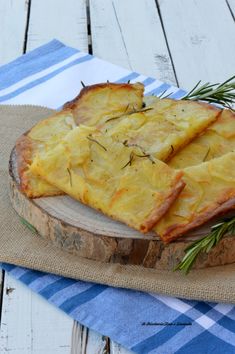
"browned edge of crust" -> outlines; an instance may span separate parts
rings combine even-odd
[[[46,195],[35,195],[30,188],[30,179],[26,176],[26,172],[28,168],[32,161],[33,152],[36,147],[36,142],[28,136],[30,132],[38,123],[45,122],[54,118],[61,114],[64,114],[66,111],[71,112],[70,108],[65,110],[57,112],[45,118],[37,123],[17,139],[15,146],[16,148],[16,157],[17,171],[19,179],[19,184],[20,190],[24,193],[30,198],[42,197]],[[46,196],[52,196],[65,194],[62,191],[57,193],[49,194]]]
[[[27,132],[17,139],[16,144],[16,158],[17,170],[19,178],[19,184],[21,191],[25,193],[26,195],[30,197],[31,195],[30,189],[29,187],[30,181],[27,177],[25,173],[28,168],[28,165],[31,163],[32,159],[33,152],[34,146],[32,139],[31,139],[27,136]]]
[[[203,224],[219,214],[223,215],[226,212],[234,208],[235,206],[235,196],[232,197],[232,198],[223,202],[219,203],[217,207],[210,210],[209,210],[203,214],[198,215],[195,219],[195,220],[190,223],[186,225],[182,225],[178,226],[177,225],[173,225],[170,227],[168,229],[162,236],[159,235],[164,242],[165,243],[169,243],[184,235],[186,232],[191,230]]]
[[[75,109],[80,99],[87,94],[98,89],[107,88],[124,88],[130,90],[134,89],[133,88],[133,85],[136,85],[136,83],[134,84],[122,83],[98,83],[100,84],[88,85],[90,86],[85,86],[75,98],[70,101],[67,102],[63,105],[63,109]]]
[[[156,225],[160,218],[164,216],[164,215],[176,199],[186,185],[184,181],[181,178],[183,174],[182,172],[179,172],[177,177],[177,181],[174,186],[174,188],[165,199],[160,208],[156,209],[153,210],[146,221],[140,226],[141,232],[145,233],[151,231],[154,226]]]

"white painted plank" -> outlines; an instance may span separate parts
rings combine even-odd
[[[27,16],[28,2],[24,0],[11,1],[7,0],[0,0],[0,26],[1,30],[0,39],[0,65],[5,64],[5,63],[14,59],[18,56],[22,54],[23,48]]]
[[[90,0],[91,33],[93,53],[99,57],[113,63],[149,76],[152,76],[167,82],[175,83],[175,78],[161,25],[156,6],[155,1],[151,0]]]
[[[235,18],[235,0],[227,0],[227,2],[230,8],[230,10],[232,13],[233,18]]]
[[[4,354],[10,352],[14,354],[37,354],[41,353],[56,354],[63,354],[70,353],[71,343],[71,336],[73,324],[73,320],[62,312],[55,309],[43,299],[29,290],[24,285],[5,274],[3,305],[0,338],[0,353]]]
[[[86,8],[86,0],[48,0],[44,1],[38,0],[32,0],[31,6],[29,26],[28,37],[27,50],[33,49],[55,38],[63,42],[68,45],[78,48],[83,51],[87,52],[88,48],[87,23]]]
[[[101,335],[80,325],[75,321],[74,323],[71,344],[71,354],[102,354],[104,353],[108,354],[109,352],[108,348],[109,346],[107,337],[104,337]]]
[[[176,1],[166,0],[159,0],[160,9],[166,34],[173,60],[178,81],[180,86],[187,89],[191,88],[200,79],[204,82],[221,82],[234,74],[235,33],[235,28],[233,19],[226,3],[224,0],[209,0],[205,1],[199,0],[180,0]]]

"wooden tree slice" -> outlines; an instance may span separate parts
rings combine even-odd
[[[49,240],[52,245],[58,246],[65,251],[87,258],[104,262],[141,265],[145,267],[169,270],[173,268],[184,255],[184,249],[194,240],[208,233],[211,227],[209,223],[184,237],[168,245],[163,244],[161,240],[154,233],[142,234],[128,227],[123,224],[113,220],[94,210],[67,196],[61,196],[32,199],[27,198],[19,189],[19,179],[17,174],[15,148],[13,150],[10,158],[9,167],[10,196],[13,207],[18,214],[35,227],[39,235]],[[235,262],[235,237],[227,236],[207,255],[205,254],[201,255],[195,264],[195,268],[201,268],[226,264]]]

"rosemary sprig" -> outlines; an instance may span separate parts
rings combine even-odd
[[[187,274],[190,270],[197,258],[200,253],[209,253],[212,248],[216,246],[225,234],[235,235],[235,217],[232,217],[221,222],[211,227],[211,232],[206,236],[194,242],[189,246],[185,250],[185,254],[183,258],[179,264],[173,270],[180,270]]]
[[[217,84],[212,84],[208,82],[204,84],[200,85],[202,81],[199,81],[191,91],[182,98],[182,100],[190,100],[197,101],[199,100],[221,105],[225,107],[233,110],[233,106],[235,102],[235,74],[234,76],[220,84],[216,83]]]

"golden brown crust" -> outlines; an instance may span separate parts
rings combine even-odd
[[[168,228],[165,233],[161,236],[162,240],[166,243],[169,243],[180,237],[186,233],[187,232],[203,224],[214,217],[224,213],[235,208],[235,191],[234,194],[232,198],[217,203],[217,207],[214,207],[208,210],[203,214],[201,214],[193,220],[190,224],[180,225],[175,224]]]
[[[27,196],[31,198],[47,196],[52,196],[65,194],[63,192],[59,191],[52,187],[45,191],[41,191],[35,190],[32,183],[34,178],[34,182],[36,181],[36,177],[32,176],[29,172],[29,167],[32,162],[34,154],[37,150],[40,143],[34,140],[29,135],[39,126],[47,125],[51,121],[55,119],[62,114],[66,114],[66,112],[71,113],[71,110],[67,109],[56,113],[44,119],[38,123],[34,125],[31,129],[18,138],[16,142],[16,157],[17,169],[19,180],[19,186],[22,192],[26,194]]]
[[[165,214],[181,192],[185,186],[185,183],[181,178],[183,174],[181,171],[177,174],[177,178],[176,182],[174,186],[171,186],[174,188],[168,196],[163,202],[161,207],[153,210],[146,221],[140,226],[141,232],[145,233],[152,230],[152,229],[160,219]]]
[[[77,124],[85,124],[91,126],[96,126],[103,117],[112,117],[113,115],[136,110],[137,109],[141,109],[143,104],[143,99],[144,85],[140,83],[131,84],[123,83],[102,83],[84,87],[78,95],[72,100],[66,103],[63,107],[65,109],[71,109],[74,113]]]
[[[16,145],[16,157],[17,167],[20,184],[20,188],[26,195],[30,197],[32,193],[31,194],[30,187],[30,181],[27,176],[26,171],[28,167],[28,166],[32,161],[33,150],[34,148],[32,139],[30,139],[27,135],[23,135],[17,140]]]
[[[90,86],[85,86],[75,98],[70,101],[66,102],[63,106],[63,109],[69,109],[73,110],[76,109],[79,104],[79,102],[83,97],[89,93],[95,93],[101,89],[112,89],[116,90],[123,89],[130,91],[133,90],[133,84],[121,83],[98,83],[100,84],[88,85]]]

